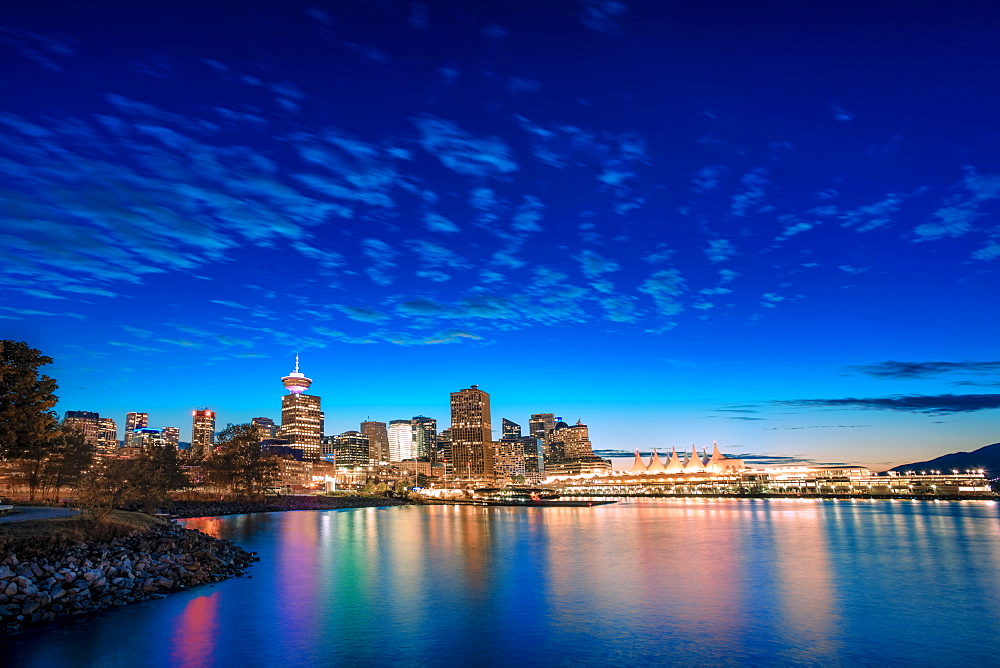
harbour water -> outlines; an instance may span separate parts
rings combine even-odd
[[[567,665],[889,665],[996,664],[995,640],[1000,634],[1000,512],[993,502],[906,502],[825,500],[638,500],[591,508],[543,508],[436,506],[275,513],[186,520],[187,526],[233,540],[262,557],[244,577],[109,612],[88,620],[35,629],[0,643],[4,663],[21,666],[80,666]]]

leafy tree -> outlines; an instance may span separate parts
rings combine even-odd
[[[126,508],[138,506],[151,513],[168,502],[170,492],[188,487],[190,483],[180,468],[176,448],[172,445],[156,446],[130,459],[108,459],[95,468],[80,487],[81,501],[99,515],[115,508]]]
[[[239,498],[252,499],[262,497],[270,486],[277,473],[277,464],[263,455],[260,443],[260,432],[256,426],[249,424],[229,424],[219,435],[215,453],[204,461],[203,466],[209,481],[215,484],[228,487],[233,495]]]
[[[52,489],[56,501],[59,497],[60,491],[63,487],[76,487],[83,473],[93,462],[96,448],[88,442],[79,430],[62,428],[50,440],[41,483],[43,490]]]
[[[15,476],[28,483],[30,499],[34,500],[34,496],[41,483],[47,447],[56,430],[57,422],[55,414],[51,409],[55,406],[57,399],[53,393],[57,387],[55,381],[47,376],[38,374],[39,367],[52,363],[52,359],[29,347],[26,343],[9,340],[0,340],[0,458],[12,460]]]
[[[376,487],[374,482],[369,479],[365,484],[362,491],[366,494],[372,494],[376,491]]]

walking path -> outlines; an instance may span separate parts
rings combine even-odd
[[[79,513],[79,511],[69,508],[40,507],[26,506],[14,506],[13,509],[4,514],[0,515],[0,523],[6,523],[30,520],[54,518],[71,516]]]

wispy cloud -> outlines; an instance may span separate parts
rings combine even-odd
[[[821,407],[834,408],[887,410],[938,415],[971,412],[1000,408],[1000,394],[976,394],[964,395],[943,394],[939,395],[900,395],[889,397],[864,398],[816,399],[804,399],[771,402],[777,405],[805,407]]]
[[[946,361],[908,362],[891,360],[884,362],[854,366],[850,368],[878,378],[887,378],[904,379],[923,378],[954,373],[972,373],[976,374],[1000,372],[1000,361],[970,361],[954,362]]]

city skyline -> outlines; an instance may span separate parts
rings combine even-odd
[[[121,425],[127,412],[147,411],[152,426],[191,429],[191,411],[209,408],[223,425],[265,416],[277,420],[275,383],[297,353],[315,380],[328,435],[356,429],[367,416],[447,418],[447,393],[479,383],[493,398],[494,423],[552,410],[571,424],[582,418],[597,453],[720,443],[725,452],[754,461],[861,464],[875,470],[995,443],[1000,380],[995,331],[1000,323],[1000,185],[995,108],[993,39],[979,27],[1000,19],[1000,8],[955,2],[946,12],[910,5],[821,7],[581,0],[574,3],[292,3],[247,12],[195,6],[148,7],[118,1],[92,7],[23,3],[4,12],[0,41],[5,97],[0,107],[1,286],[3,337],[24,341],[53,358],[59,411],[95,411]]]

